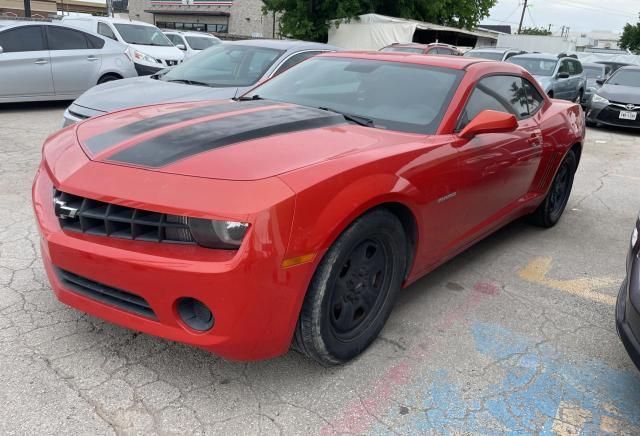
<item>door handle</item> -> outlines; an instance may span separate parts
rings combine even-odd
[[[47,60],[43,59],[39,59],[34,62],[36,64],[42,65],[40,64],[47,64],[48,62]]]
[[[92,61],[97,61],[98,59],[98,57],[93,56],[89,56],[88,55],[87,60]]]
[[[535,133],[530,136],[530,137],[527,141],[530,145],[539,146],[537,145],[542,145],[542,138],[541,134]]]

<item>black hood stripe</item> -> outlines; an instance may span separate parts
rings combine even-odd
[[[94,156],[132,137],[174,124],[198,118],[232,112],[247,110],[259,107],[272,106],[278,103],[258,100],[256,101],[230,102],[226,103],[210,105],[178,111],[134,122],[89,138],[83,143]]]
[[[139,143],[118,152],[107,158],[108,161],[150,167],[160,167],[170,164],[187,157],[236,143],[257,139],[268,136],[299,131],[332,126],[346,123],[344,116],[316,109],[298,106],[278,109],[259,111],[227,117],[193,125],[164,134]]]

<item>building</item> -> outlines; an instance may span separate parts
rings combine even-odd
[[[509,34],[513,33],[510,25],[497,25],[483,24],[481,23],[478,27],[478,29],[482,29],[500,33]]]
[[[56,15],[57,11],[71,12],[86,13],[96,15],[106,15],[106,1],[76,0],[31,0],[31,17],[39,19],[47,19]],[[24,17],[24,0],[0,0],[0,18],[5,17],[11,18]]]
[[[128,11],[130,19],[143,21],[154,24],[161,28],[204,31],[217,33],[224,37],[225,34],[259,38],[278,38],[278,19],[272,14],[264,14],[262,10],[263,4],[262,0],[128,0]]]

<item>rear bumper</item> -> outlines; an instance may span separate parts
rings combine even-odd
[[[640,338],[640,315],[631,302],[629,296],[629,286],[628,281],[626,278],[620,289],[617,300],[616,309],[616,326],[618,334],[626,350],[636,367],[640,370],[640,342],[638,338]]]
[[[314,266],[307,264],[285,269],[280,268],[287,244],[282,236],[256,222],[239,251],[212,250],[195,246],[124,240],[63,231],[54,213],[52,199],[53,183],[43,165],[36,175],[33,188],[33,203],[41,234],[41,251],[44,264],[54,292],[61,302],[109,322],[134,330],[206,349],[226,358],[236,360],[258,360],[277,356],[288,351],[297,318]],[[64,284],[57,268],[95,282],[138,296],[147,301],[155,316],[149,317],[83,294]],[[181,321],[176,307],[179,299],[185,297],[195,298],[207,305],[216,319],[213,328],[205,332],[193,331]]]

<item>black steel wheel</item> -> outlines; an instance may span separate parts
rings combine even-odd
[[[552,227],[558,222],[565,209],[569,199],[577,166],[577,159],[573,150],[570,150],[560,165],[545,199],[535,212],[531,216],[534,223],[543,227]]]
[[[402,225],[398,218],[387,210],[379,209],[368,213],[359,218],[346,229],[334,243],[323,258],[315,273],[306,295],[297,325],[293,344],[294,348],[325,365],[343,363],[355,357],[374,341],[390,314],[397,292],[401,286],[406,268],[407,241]]]

